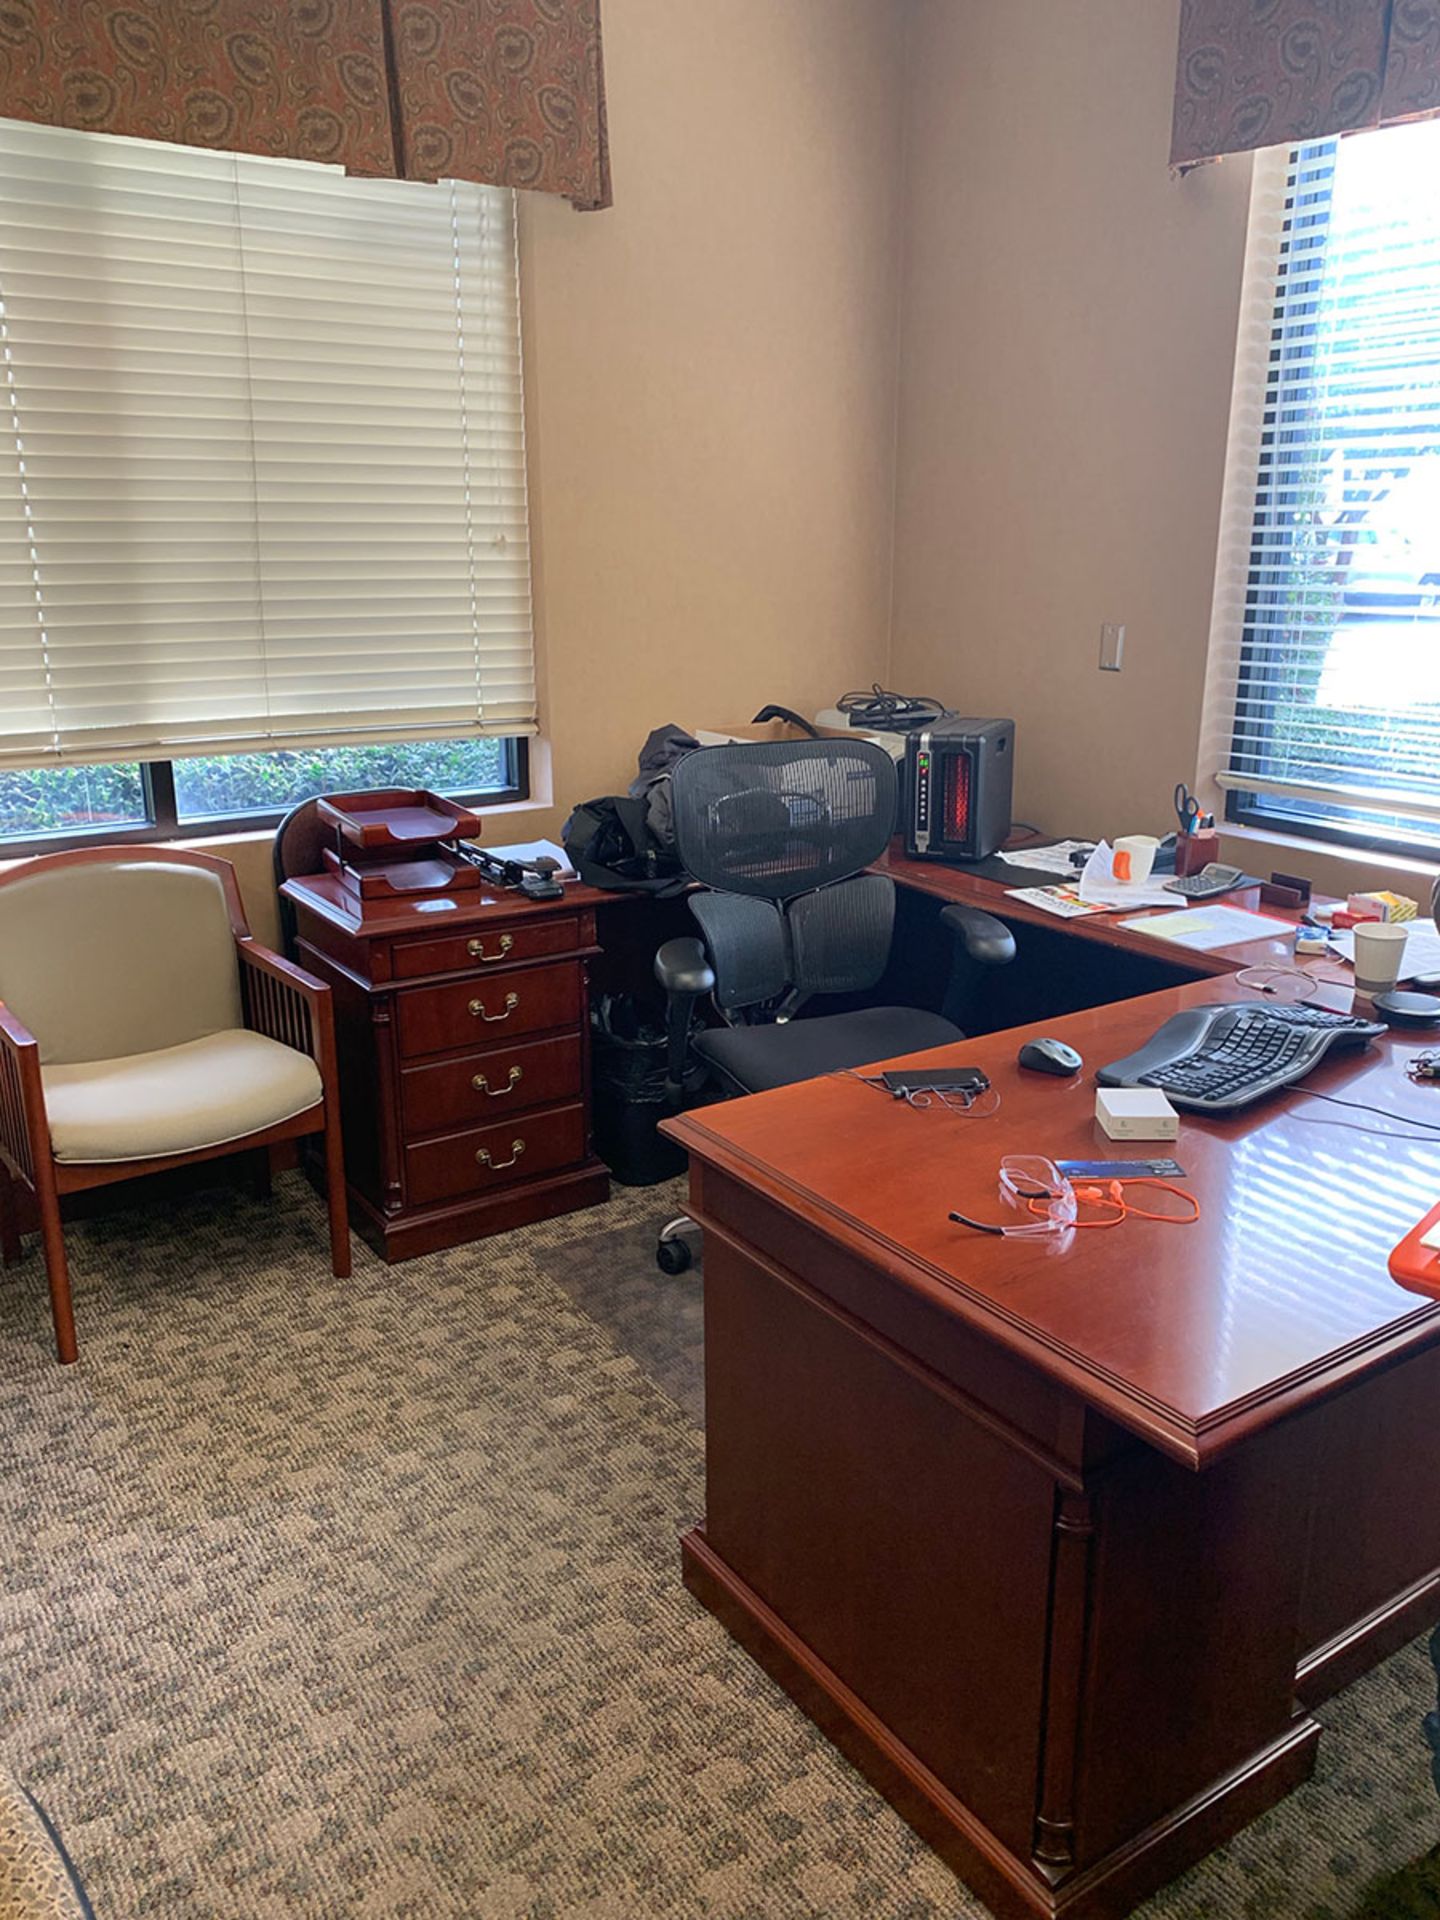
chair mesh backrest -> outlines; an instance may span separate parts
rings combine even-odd
[[[887,875],[869,874],[854,877],[792,901],[785,910],[793,985],[806,994],[840,994],[862,991],[878,983],[889,958],[895,913],[895,882]]]
[[[712,891],[691,893],[689,908],[701,927],[716,979],[713,998],[726,1010],[756,1006],[781,995],[790,983],[790,964],[783,910],[774,902]]]
[[[894,830],[896,779],[892,757],[871,742],[827,739],[797,742],[739,743],[693,751],[675,765],[671,789],[678,854],[693,878],[720,891],[782,901],[857,873],[880,856]]]

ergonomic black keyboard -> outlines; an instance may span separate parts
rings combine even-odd
[[[1307,1006],[1226,1003],[1187,1009],[1170,1017],[1138,1051],[1097,1071],[1097,1082],[1108,1087],[1156,1087],[1177,1107],[1216,1113],[1231,1111],[1301,1079],[1331,1050],[1362,1045],[1388,1031],[1380,1024]]]

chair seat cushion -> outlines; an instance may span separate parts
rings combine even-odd
[[[41,1070],[52,1144],[57,1160],[88,1163],[146,1159],[187,1152],[238,1140],[296,1115],[322,1101],[322,1085],[316,1065],[308,1056],[257,1033],[234,1028],[163,1049],[105,1060],[52,1066]]]
[[[958,1028],[937,1014],[910,1008],[875,1008],[772,1025],[710,1029],[695,1035],[693,1050],[739,1089],[752,1093],[957,1042],[965,1037]]]

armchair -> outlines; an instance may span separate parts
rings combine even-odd
[[[23,1251],[15,1187],[29,1190],[38,1214],[59,1359],[74,1362],[77,1348],[60,1208],[65,1195],[176,1166],[261,1148],[309,1134],[323,1133],[332,1270],[343,1279],[351,1270],[332,1008],[328,986],[253,940],[230,863],[205,853],[158,847],[105,847],[36,857],[0,876],[0,1260],[9,1267]]]

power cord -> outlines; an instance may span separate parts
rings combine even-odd
[[[1440,1122],[1431,1122],[1395,1113],[1385,1108],[1312,1090],[1306,1089],[1298,1092],[1299,1099],[1315,1100],[1375,1115],[1402,1127],[1416,1127],[1426,1129],[1424,1133],[1405,1133],[1385,1132],[1372,1128],[1362,1129],[1378,1136],[1430,1143],[1434,1135],[1440,1134]],[[1292,1107],[1291,1112],[1296,1119],[1316,1124],[1346,1125],[1339,1121],[1328,1121],[1319,1116],[1308,1116],[1294,1112]]]
[[[889,1086],[881,1076],[868,1076],[851,1069],[833,1070],[827,1077],[848,1078],[903,1102],[917,1111],[924,1111],[936,1106],[957,1114],[980,1118],[991,1117],[1000,1109],[1000,1093],[993,1085],[973,1091],[961,1089],[900,1089]],[[993,1103],[982,1108],[977,1104],[993,1094]]]
[[[848,717],[852,726],[872,731],[911,731],[933,723],[947,716],[952,711],[942,702],[929,696],[907,696],[885,689],[875,682],[869,692],[855,691],[844,694],[837,702],[837,709]]]

